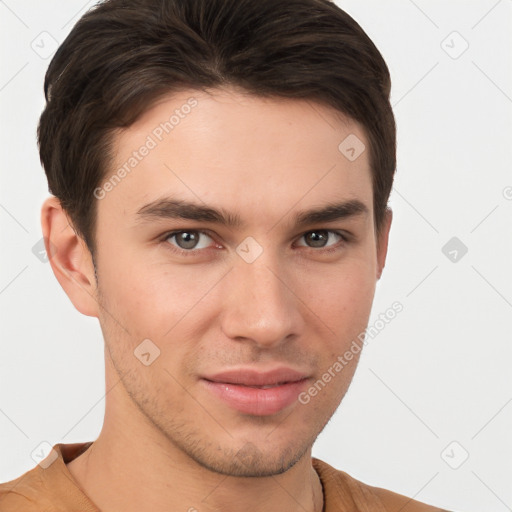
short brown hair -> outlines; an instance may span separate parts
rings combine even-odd
[[[104,0],[86,13],[75,25],[52,59],[45,76],[44,90],[47,103],[38,124],[38,141],[41,161],[46,173],[50,192],[57,197],[72,221],[74,229],[84,239],[94,256],[95,244],[96,199],[93,192],[109,171],[112,137],[116,129],[130,127],[153,101],[165,94],[188,89],[203,89],[233,85],[257,96],[309,99],[334,108],[360,123],[368,137],[372,175],[375,223],[377,231],[381,227],[392,185],[396,162],[396,127],[389,99],[391,83],[387,65],[374,44],[355,20],[329,0]]]

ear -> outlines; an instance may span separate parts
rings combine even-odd
[[[377,279],[380,279],[385,265],[387,253],[388,245],[389,234],[393,216],[391,208],[386,208],[385,215],[382,223],[380,232],[377,238]]]
[[[52,196],[44,201],[41,212],[41,223],[47,256],[55,276],[77,310],[88,316],[98,317],[99,307],[96,296],[97,288],[94,267],[91,254],[84,240],[76,234],[68,217],[57,198]]]

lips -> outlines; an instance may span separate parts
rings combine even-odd
[[[288,367],[282,367],[263,372],[248,368],[238,368],[206,376],[201,379],[207,390],[225,404],[238,411],[247,414],[260,416],[276,414],[296,402],[298,396],[305,386],[308,380],[307,374]]]
[[[260,372],[253,369],[241,368],[231,370],[204,377],[207,380],[214,382],[241,385],[251,387],[271,387],[286,383],[299,381],[307,378],[307,375],[291,368],[281,367],[265,372]]]

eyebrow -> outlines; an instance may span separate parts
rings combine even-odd
[[[163,198],[146,204],[136,212],[137,222],[148,222],[153,220],[176,219],[185,219],[218,224],[233,228],[243,228],[245,224],[238,214],[231,213],[223,209],[218,209],[213,207],[179,199]],[[322,206],[297,212],[293,216],[293,227],[298,228],[312,224],[341,220],[362,215],[368,215],[369,209],[364,203],[357,199],[338,202],[330,202]]]

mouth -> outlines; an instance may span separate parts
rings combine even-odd
[[[272,370],[263,372],[248,368],[239,368],[203,377],[201,380],[208,391],[225,405],[244,414],[259,416],[267,416],[276,414],[292,406],[297,400],[298,396],[309,380],[308,374],[289,368],[281,367]]]

